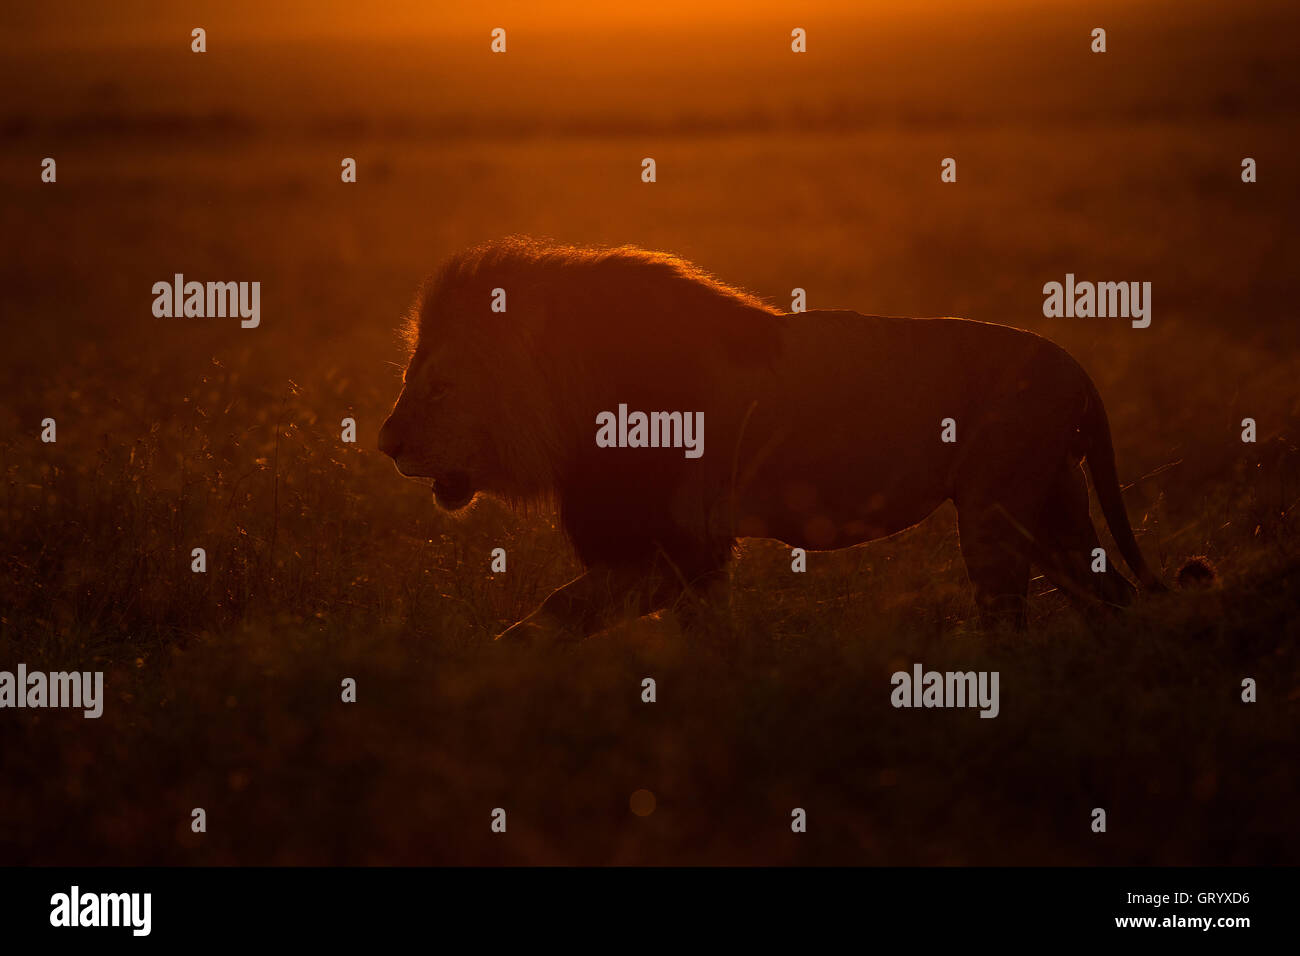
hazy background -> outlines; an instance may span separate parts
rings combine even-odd
[[[0,161],[4,338],[0,449],[5,480],[0,667],[105,669],[110,701],[100,722],[61,712],[4,711],[0,723],[0,862],[473,862],[1296,863],[1297,589],[1297,362],[1296,15],[1293,4],[1093,3],[661,3],[611,12],[596,4],[125,3],[99,9],[53,2],[0,13]],[[681,635],[670,615],[559,655],[496,656],[488,638],[577,570],[551,515],[513,516],[490,502],[454,522],[372,449],[405,360],[394,330],[421,277],[456,248],[510,233],[670,249],[785,308],[796,285],[814,308],[978,318],[1037,330],[1069,348],[1097,380],[1110,412],[1131,517],[1146,551],[1170,573],[1187,554],[1209,553],[1225,576],[1223,589],[1147,604],[1119,623],[1085,625],[1054,592],[1036,598],[1030,637],[978,637],[949,507],[907,535],[817,559],[797,578],[779,545],[748,543],[735,574],[732,611],[699,634]],[[891,710],[887,675],[916,661],[938,669],[1001,669],[1003,716]],[[236,320],[153,318],[151,285],[179,272],[198,280],[262,281],[262,327],[243,331]],[[1153,282],[1153,322],[1042,318],[1042,285],[1069,272],[1082,279]],[[643,786],[660,798],[653,816],[632,817],[626,800]],[[1092,806],[1111,809],[1109,835],[1087,831]],[[510,837],[489,834],[489,810],[510,811]],[[658,677],[661,704],[640,704],[640,679]],[[792,806],[810,810],[810,833],[788,833]],[[507,546],[511,571],[491,577],[487,555]],[[337,422],[356,416],[360,444],[341,445]],[[342,677],[360,680],[359,704],[338,703]],[[1241,677],[1260,680],[1260,703],[1239,703]],[[208,548],[208,575],[188,571],[193,546]],[[1244,416],[1259,420],[1259,445],[1239,442]],[[209,834],[188,831],[194,806],[209,810]],[[44,417],[58,419],[58,445],[38,442]],[[57,158],[58,184],[38,181],[43,156]],[[939,161],[957,158],[958,183],[939,183]],[[1259,183],[1240,183],[1242,157],[1259,161]],[[488,52],[495,26],[508,29],[508,54]],[[808,54],[790,53],[792,27],[808,30]],[[339,182],[342,157],[357,158],[357,184]],[[1109,53],[1089,52],[1094,26],[1107,29]],[[658,183],[639,181],[643,156],[658,160]],[[207,29],[207,54],[189,52],[194,26]]]

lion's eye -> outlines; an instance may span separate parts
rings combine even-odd
[[[439,399],[445,396],[449,390],[449,385],[446,383],[435,382],[427,385],[427,397],[431,399]]]

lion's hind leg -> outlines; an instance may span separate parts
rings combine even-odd
[[[1047,576],[1077,604],[1086,609],[1094,602],[1115,606],[1128,606],[1132,601],[1136,590],[1107,557],[1103,570],[1092,570],[1100,564],[1101,544],[1089,512],[1088,488],[1082,467],[1072,459],[1066,462],[1052,481],[1049,495],[1032,527],[1037,545],[1035,561]]]
[[[988,420],[977,427],[969,438],[968,450],[955,468],[953,501],[957,508],[960,545],[983,626],[1011,625],[1022,630],[1026,625],[1027,598],[1031,566],[1036,555],[1033,525],[1048,497],[1050,479],[1065,451],[1063,438],[1049,430],[1041,434],[1029,434],[1009,423],[1017,420],[1012,411],[991,410]]]
[[[1027,625],[1027,597],[1030,572],[1030,558],[1019,523],[1000,504],[981,508],[967,502],[966,507],[958,506],[958,526],[961,550],[973,588],[981,624],[985,628],[1007,627],[1022,629]]]

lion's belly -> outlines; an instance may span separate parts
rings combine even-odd
[[[911,527],[923,520],[947,500],[949,494],[939,483],[919,477],[916,481],[873,488],[866,479],[852,487],[843,487],[839,481],[811,481],[804,477],[793,476],[768,483],[761,493],[743,495],[738,503],[736,529],[738,536],[775,538],[792,546],[815,550],[829,550],[847,547],[891,535]]]

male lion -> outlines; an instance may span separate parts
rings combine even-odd
[[[1081,367],[1060,347],[1027,331],[977,321],[881,317],[831,309],[784,315],[676,257],[629,247],[595,251],[510,238],[455,255],[426,287],[409,329],[415,345],[399,399],[379,434],[379,445],[405,476],[431,478],[435,501],[446,510],[463,509],[480,490],[513,501],[552,498],[586,573],[552,593],[536,611],[499,636],[512,638],[535,632],[589,634],[625,615],[650,613],[719,580],[738,537],[770,537],[808,550],[838,549],[894,534],[921,521],[949,498],[957,507],[961,548],[983,622],[1007,621],[1023,627],[1031,563],[1073,597],[1113,605],[1129,604],[1134,587],[1112,567],[1093,573],[1093,549],[1098,547],[1082,464],[1086,459],[1103,514],[1124,558],[1146,588],[1164,589],[1138,549],[1121,499],[1106,414],[1096,388]],[[631,410],[703,412],[704,455],[689,458],[680,447],[599,447],[596,426],[622,405]]]

